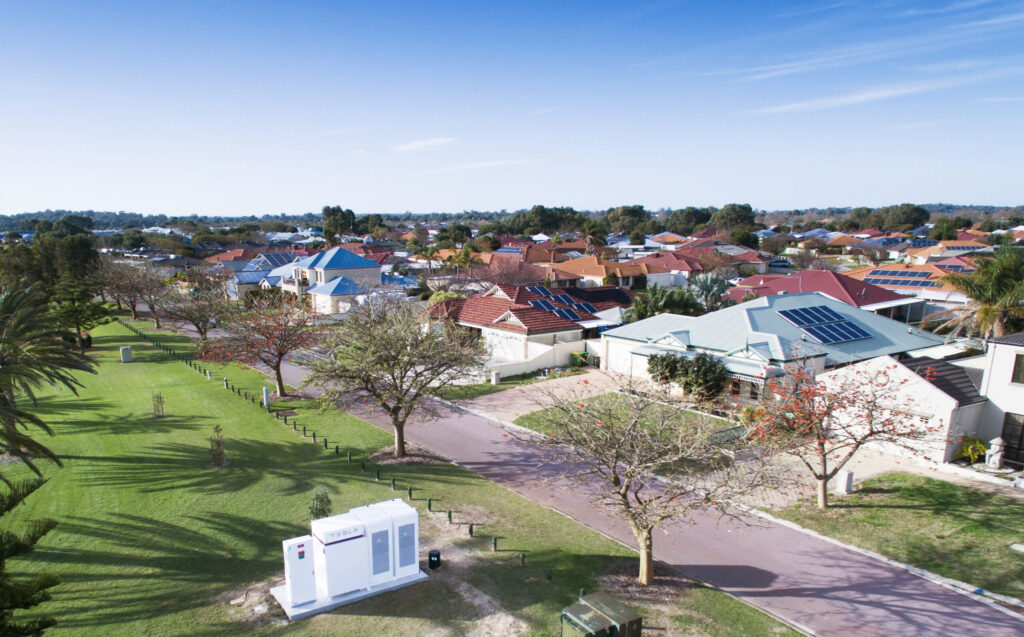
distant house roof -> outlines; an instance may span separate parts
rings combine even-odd
[[[620,263],[594,256],[585,256],[557,264],[551,268],[578,275],[603,278],[614,272],[619,279],[627,277],[659,273],[668,273],[669,269],[661,267],[645,264],[630,264]]]
[[[982,397],[966,369],[942,360],[938,360],[928,357],[917,357],[901,362],[908,368],[962,405],[966,405],[985,401],[986,397]]]
[[[704,267],[699,259],[695,257],[671,251],[664,252],[658,252],[647,256],[635,258],[626,262],[627,264],[638,265],[644,264],[657,266],[672,271],[682,272],[701,271]]]
[[[248,249],[233,249],[207,257],[205,260],[218,262],[231,261],[250,260],[258,255],[255,251]]]
[[[244,269],[247,270],[268,270],[288,264],[292,263],[297,259],[295,254],[284,252],[269,252],[262,253],[253,258]]]
[[[235,273],[235,282],[238,284],[259,284],[268,275],[269,271],[267,270],[243,270]]]
[[[655,346],[665,338],[687,343],[693,347],[725,355],[755,350],[765,362],[784,362],[823,356],[829,364],[845,364],[889,354],[896,354],[941,344],[943,339],[930,333],[908,328],[905,324],[835,300],[819,293],[800,293],[764,297],[697,317],[663,314],[607,331],[605,336],[637,341]],[[820,341],[803,327],[786,318],[780,311],[795,310],[818,306],[824,307],[868,334],[866,338],[827,343]]]
[[[744,279],[726,293],[725,297],[738,302],[745,296],[752,294],[759,297],[784,293],[819,292],[835,299],[856,307],[903,299],[904,296],[876,285],[871,284],[827,270],[806,270],[788,275],[756,275]]]
[[[957,292],[956,288],[939,280],[949,272],[932,264],[917,265],[899,264],[884,264],[877,266],[867,266],[847,271],[842,275],[905,294],[912,294],[922,291]]]
[[[319,269],[342,269],[379,268],[380,265],[370,260],[339,247],[336,247],[315,255],[296,264],[306,268]]]
[[[309,294],[323,295],[330,296],[342,296],[366,293],[368,289],[345,277],[339,277],[330,281],[310,288],[305,291]]]
[[[659,234],[648,236],[647,239],[654,242],[662,244],[676,244],[681,243],[687,240],[687,238],[681,235],[671,232],[666,231]]]

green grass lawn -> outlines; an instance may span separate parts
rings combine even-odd
[[[996,592],[1020,598],[1024,597],[1024,560],[1019,553],[1009,548],[1011,544],[1022,542],[1021,523],[1024,518],[1024,502],[929,478],[899,473],[893,473],[866,480],[858,491],[846,497],[833,497],[830,509],[820,513],[811,502],[801,503],[776,514],[827,535],[939,574]]]
[[[534,411],[520,416],[513,421],[515,424],[540,433],[552,433],[555,429],[550,423],[555,412],[554,408],[547,408]],[[689,411],[682,411],[683,422],[692,422],[700,418],[706,417],[716,428],[726,428],[732,426],[731,422],[725,419]],[[608,394],[583,399],[588,403],[598,400],[604,400]]]
[[[530,384],[540,381],[586,373],[582,370],[566,370],[553,373],[546,378],[539,377],[537,372],[501,378],[497,386],[487,382],[469,385],[461,385],[441,388],[434,392],[437,397],[453,401],[464,400],[469,401],[487,395],[507,390],[516,387]]]
[[[557,634],[559,610],[573,601],[579,589],[596,590],[600,574],[612,564],[636,560],[632,551],[560,515],[450,463],[384,466],[378,483],[373,464],[364,470],[332,451],[335,443],[361,460],[392,442],[390,435],[354,417],[335,411],[321,413],[306,403],[286,403],[301,412],[293,421],[329,439],[329,451],[223,388],[222,378],[254,395],[269,382],[260,373],[239,366],[215,366],[212,382],[152,347],[117,323],[96,329],[91,354],[101,362],[98,375],[83,374],[80,396],[57,390],[42,394],[37,412],[54,427],[56,435],[46,441],[66,462],[63,470],[44,463],[49,482],[3,519],[4,527],[16,531],[33,520],[49,516],[60,523],[32,552],[7,563],[15,577],[42,571],[58,573],[63,582],[38,609],[59,619],[53,635],[148,635],[309,634],[462,634],[477,627],[487,613],[456,590],[462,580],[492,599],[536,635]],[[424,546],[470,561],[460,567],[455,559],[426,582],[293,624],[261,621],[245,624],[233,619],[239,610],[225,603],[242,589],[282,573],[280,540],[308,532],[308,507],[314,486],[328,488],[335,512],[401,495],[412,485],[424,532]],[[740,631],[751,620],[779,631],[777,622],[719,592],[682,592],[676,611],[709,634]],[[223,429],[228,467],[210,467],[209,437],[214,424]],[[426,512],[426,497],[434,498],[434,509],[453,510],[457,525],[448,526],[444,515]],[[152,417],[152,392],[164,394],[166,416]],[[117,347],[132,344],[136,363],[119,364]],[[2,467],[10,480],[28,475],[21,465]],[[186,338],[168,333],[166,342],[187,346]],[[490,552],[490,536],[499,536],[501,552]],[[468,537],[467,522],[479,523],[475,539]],[[527,554],[527,568],[519,566],[519,553]],[[390,478],[396,478],[400,491],[391,491]]]

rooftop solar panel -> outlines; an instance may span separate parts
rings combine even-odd
[[[840,322],[806,327],[802,330],[822,344],[832,344],[865,339],[871,337],[871,334],[849,321],[844,320]]]
[[[559,309],[555,309],[554,312],[556,315],[568,320],[575,321],[581,320],[577,313],[571,309],[563,308]]]
[[[581,304],[585,312],[592,314],[596,314],[598,309],[589,302],[585,302]]]
[[[526,288],[529,292],[540,295],[545,296],[540,290],[541,286],[527,286]]]
[[[575,303],[575,300],[567,294],[558,294],[553,296],[554,299],[564,304],[569,305]]]
[[[545,287],[543,286],[536,286],[538,290],[539,291],[537,292],[546,297],[550,297],[553,295],[552,292]]]

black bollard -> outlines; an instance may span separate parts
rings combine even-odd
[[[432,498],[428,498],[427,503],[427,508],[428,512],[431,512],[432,508]]]
[[[340,447],[339,445],[335,445],[335,453],[336,455],[340,455]]]
[[[468,528],[469,536],[473,538],[474,532],[474,524],[470,523]]]
[[[396,490],[396,478],[392,477],[391,480],[391,490]]]
[[[525,553],[520,553],[520,563],[521,567],[525,567],[526,565],[526,558]]]

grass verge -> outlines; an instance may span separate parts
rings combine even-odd
[[[546,377],[541,377],[534,373],[529,373],[501,378],[499,384],[495,385],[488,382],[469,385],[462,385],[440,388],[433,393],[440,398],[453,401],[472,400],[487,395],[530,384],[541,381],[577,375],[585,372],[581,370],[565,370],[555,372]]]
[[[817,510],[812,502],[800,503],[775,514],[818,532],[906,563],[995,592],[1020,598],[1024,597],[1024,560],[1009,545],[1021,541],[1020,523],[1024,518],[1024,502],[930,478],[900,473],[891,473],[865,481],[856,493],[840,498],[835,496],[829,509],[823,512]]]

